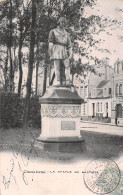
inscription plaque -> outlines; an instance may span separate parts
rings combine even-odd
[[[75,121],[61,121],[61,130],[76,130],[76,125]]]

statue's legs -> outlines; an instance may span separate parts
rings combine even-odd
[[[55,59],[54,62],[55,73],[56,79],[56,84],[59,85],[61,84],[60,79],[60,60],[59,59]]]
[[[56,59],[54,61],[55,74],[56,78],[56,85],[66,85],[64,84],[69,85],[70,83],[70,70],[69,63],[69,59],[64,60]]]
[[[66,81],[66,85],[69,85],[70,83],[70,72],[69,59],[67,59],[63,61],[65,67],[65,71]]]
[[[66,85],[66,81],[65,72],[65,67],[63,61],[61,59],[60,66],[60,71],[61,83],[62,85]]]

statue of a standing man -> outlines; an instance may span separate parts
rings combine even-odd
[[[58,27],[50,31],[49,36],[49,50],[50,60],[51,58],[54,62],[55,73],[56,81],[56,85],[65,85],[63,84],[69,85],[70,83],[70,73],[69,60],[72,59],[72,53],[71,42],[70,38],[69,33],[67,33],[65,29],[67,22],[66,18],[65,17],[61,17],[58,22]],[[65,68],[65,82],[64,79],[62,77],[63,74],[61,73],[63,69],[63,65]]]

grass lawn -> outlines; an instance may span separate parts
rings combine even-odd
[[[82,135],[86,142],[87,154],[88,157],[97,158],[116,158],[121,155],[123,154],[123,136],[119,136],[106,134],[98,133],[95,132],[81,131],[81,135]]]
[[[75,160],[79,158],[81,159],[98,158],[102,157],[103,158],[116,158],[121,155],[122,155],[123,151],[123,137],[119,136],[110,135],[85,131],[81,131],[81,134],[85,140],[87,152],[83,154],[79,154],[58,153],[54,152],[56,153],[45,152],[39,149],[34,147],[34,141],[40,134],[40,129],[35,129],[31,128],[25,129],[20,128],[14,129],[0,129],[0,147],[1,151],[6,151],[10,150],[18,152],[20,152],[25,151],[22,153],[28,156],[31,150],[31,156],[35,158],[41,158],[42,160],[46,160],[48,159],[53,160],[64,161]]]

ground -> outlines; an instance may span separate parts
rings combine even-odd
[[[101,157],[112,158],[116,158],[122,155],[123,151],[123,127],[119,127],[114,125],[106,124],[93,123],[81,122],[81,135],[82,135],[86,142],[87,151],[87,155],[88,157],[97,158]]]
[[[114,126],[97,124],[84,122],[81,122],[81,134],[85,140],[86,148],[87,149],[86,153],[79,155],[79,159],[80,158],[98,158],[100,157],[105,158],[103,157],[110,158],[116,158],[121,155],[122,155],[123,149],[123,132],[122,127],[118,127]],[[31,155],[35,157],[38,157],[42,159],[51,159],[55,160],[56,159],[62,161],[73,160],[77,158],[78,158],[78,155],[72,154],[54,153],[44,152],[40,150],[36,147],[34,151],[34,139],[40,135],[40,129],[36,129],[30,128],[23,130],[25,129],[18,129],[14,128],[16,129],[1,129],[0,132],[1,135],[0,140],[0,146],[1,150],[21,150],[26,150],[25,154],[30,153],[30,148],[31,150],[33,146],[33,149]]]

